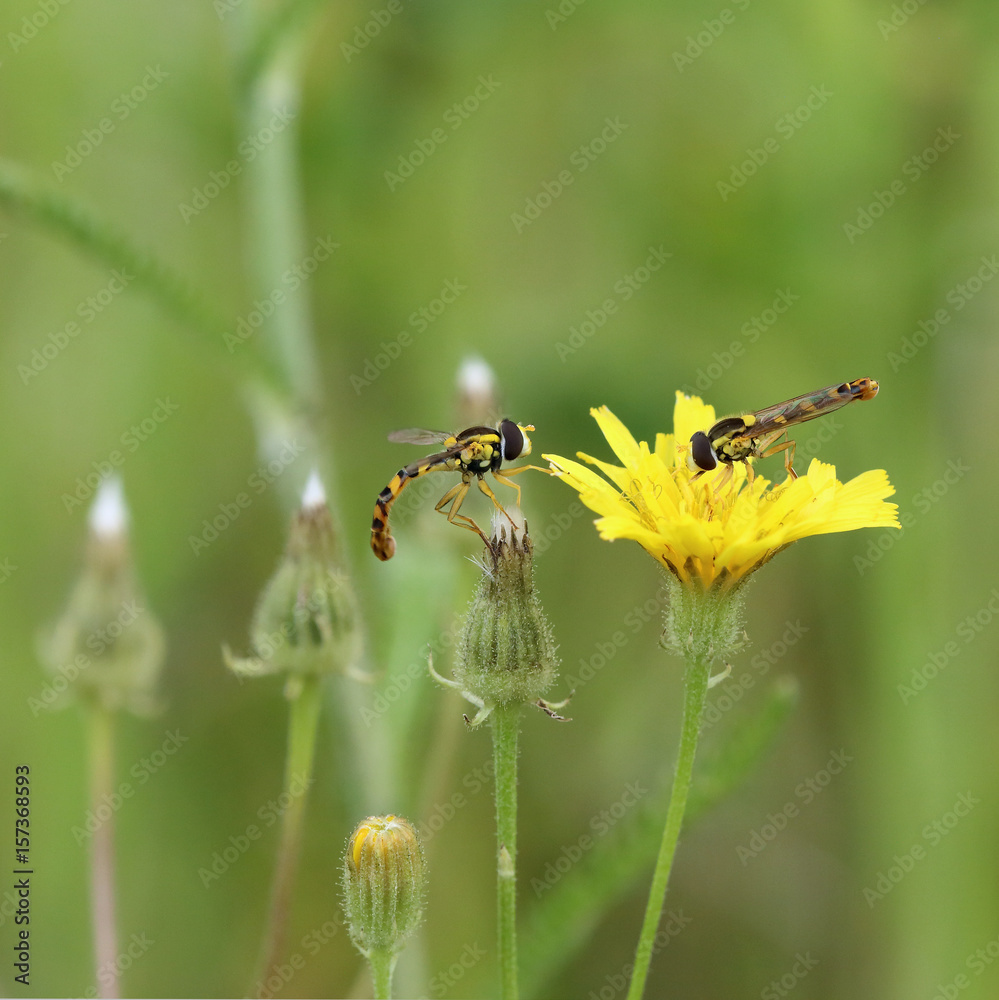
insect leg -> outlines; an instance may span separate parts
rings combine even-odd
[[[481,492],[491,499],[496,507],[510,522],[511,526],[518,527],[512,518],[499,501],[484,479],[480,477],[478,483]],[[507,484],[517,489],[518,497],[518,507],[520,500],[520,489],[518,485],[512,482]],[[503,481],[503,477],[499,476],[494,472],[499,481]]]
[[[449,522],[464,527],[477,533],[483,540],[487,547],[491,547],[489,540],[472,518],[458,513],[461,506],[470,488],[470,474],[466,473],[463,477],[461,482],[448,491],[434,509],[444,514],[443,507],[450,502],[451,506],[446,515]]]
[[[778,444],[772,444],[773,437],[762,447],[766,450],[761,450],[760,457],[769,457],[783,451],[785,468],[791,479],[797,479],[798,475],[793,468],[793,460],[795,452],[796,442],[792,440],[786,440]],[[780,432],[783,434],[787,432]]]

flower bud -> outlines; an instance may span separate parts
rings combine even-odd
[[[422,917],[426,880],[423,850],[415,828],[404,818],[389,815],[369,817],[359,824],[350,838],[345,855],[343,879],[345,916],[351,938],[358,949],[368,958],[377,953],[394,957],[401,950],[407,937],[418,927]]]
[[[457,645],[454,676],[457,686],[472,702],[497,705],[539,701],[557,676],[558,658],[550,625],[541,606],[533,581],[533,545],[525,525],[513,529],[505,514],[494,515],[491,551],[476,589]]]
[[[313,472],[303,496],[302,505],[293,518],[285,552],[275,572],[262,591],[251,624],[251,643],[254,656],[239,660],[225,653],[228,666],[240,676],[257,676],[282,672],[308,674],[351,671],[359,655],[360,641],[355,600],[350,582],[340,562],[331,514],[318,476]]]
[[[127,527],[128,515],[119,478],[106,479],[98,491],[89,515],[89,532],[83,569],[71,592],[66,609],[43,644],[43,657],[49,670],[58,678],[73,678],[68,691],[77,697],[93,700],[106,709],[124,708],[139,714],[151,712],[155,704],[155,690],[164,659],[165,646],[162,629],[150,612],[137,580],[130,550]]]
[[[499,414],[498,388],[495,373],[489,364],[482,358],[470,355],[463,360],[457,373],[458,405],[459,418],[464,426],[474,426],[480,424],[492,424],[497,421]]]

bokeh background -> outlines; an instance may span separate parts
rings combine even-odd
[[[654,962],[649,997],[877,997],[994,996],[999,990],[999,895],[997,891],[995,489],[999,106],[995,8],[985,3],[613,3],[301,2],[273,10],[248,0],[173,3],[15,0],[0,12],[0,92],[5,191],[0,219],[0,526],[1,716],[5,829],[12,829],[13,765],[32,766],[35,885],[31,995],[80,996],[92,987],[86,851],[70,834],[88,810],[83,721],[78,709],[35,715],[28,706],[46,682],[36,649],[81,567],[87,514],[64,500],[166,398],[176,405],[122,465],[140,577],[169,641],[159,716],[121,719],[116,752],[121,777],[178,729],[189,739],[117,814],[121,942],[142,933],[154,942],[123,976],[126,996],[245,996],[260,940],[275,843],[273,829],[208,889],[196,873],[279,792],[287,721],[278,680],[239,684],[222,667],[221,644],[243,650],[255,598],[277,560],[306,464],[294,462],[204,551],[189,543],[285,440],[248,387],[254,365],[274,367],[269,326],[229,351],[223,338],[277,287],[288,293],[278,312],[314,334],[298,384],[315,384],[320,404],[312,423],[365,620],[367,665],[392,682],[467,604],[476,542],[431,511],[446,482],[398,504],[398,557],[381,565],[367,548],[375,494],[418,451],[385,441],[394,427],[460,427],[454,374],[469,354],[493,364],[506,413],[536,425],[535,452],[609,454],[587,409],[605,402],[643,439],[670,428],[675,390],[698,391],[721,412],[763,406],[833,382],[870,375],[882,383],[877,400],[799,429],[798,464],[818,455],[846,477],[881,466],[889,472],[906,528],[810,538],[767,567],[748,591],[749,648],[735,665],[754,687],[706,736],[708,753],[782,674],[798,679],[800,700],[781,736],[743,784],[684,834],[667,905],[690,919]],[[658,648],[658,619],[631,630],[628,615],[657,595],[661,576],[637,545],[603,543],[559,482],[523,476],[525,513],[540,538],[537,580],[570,676],[624,629],[628,642],[576,692],[567,725],[530,713],[522,726],[520,851],[522,915],[538,900],[530,885],[634,782],[658,790],[668,782],[680,718],[680,664]],[[369,803],[425,822],[462,788],[467,801],[427,844],[432,886],[418,960],[402,972],[405,991],[428,996],[495,996],[492,795],[463,782],[490,758],[488,732],[465,732],[458,699],[416,680],[417,738],[388,743],[395,800]],[[329,707],[323,726],[291,938],[334,930],[288,986],[287,995],[336,996],[365,988],[338,915],[340,851],[357,816],[344,803],[342,774],[362,768]],[[540,996],[618,996],[645,904],[645,874],[600,917],[569,965],[554,969]],[[207,332],[140,277],[93,309],[115,266],[96,236],[70,237],[61,211],[37,192],[69,200],[188,280],[219,323]],[[295,115],[266,143],[244,82],[254,66],[273,66],[266,98]],[[288,268],[314,254],[318,239],[339,244],[299,288],[265,279],[276,245]],[[738,852],[788,802],[800,810],[756,858]],[[926,853],[881,899],[864,894],[916,845]],[[810,803],[797,790],[837,753],[851,760]],[[81,329],[39,372],[23,368],[74,318]],[[911,698],[898,689],[949,644],[944,666]],[[963,794],[977,804],[965,818],[949,814]],[[484,522],[489,506],[478,496],[465,508]],[[433,979],[458,962],[459,980]]]

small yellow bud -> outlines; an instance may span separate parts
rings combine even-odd
[[[402,948],[406,939],[418,926],[422,917],[426,878],[422,846],[414,827],[404,818],[389,815],[369,817],[359,824],[349,840],[344,859],[344,907],[350,935],[357,948],[367,957],[377,952],[394,958]]]

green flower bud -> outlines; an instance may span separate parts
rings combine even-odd
[[[72,589],[66,609],[43,644],[43,660],[56,679],[66,682],[60,700],[66,705],[72,696],[93,701],[107,709],[123,708],[144,715],[155,708],[155,690],[164,660],[165,646],[162,629],[151,613],[137,580],[130,550],[127,527],[128,515],[119,478],[111,478],[102,483],[89,514],[89,533],[83,570]]]
[[[426,881],[423,849],[414,827],[404,818],[389,815],[369,817],[360,824],[349,839],[344,859],[343,879],[345,916],[352,941],[362,954],[369,958],[377,955],[394,959],[422,919]]]
[[[491,550],[475,592],[457,645],[454,675],[457,686],[475,704],[498,705],[539,701],[557,677],[558,660],[552,630],[541,606],[533,581],[533,546],[526,527],[512,529],[504,514],[494,517]]]
[[[225,651],[226,662],[239,676],[258,676],[275,673],[310,674],[351,671],[361,651],[355,599],[350,582],[339,560],[332,519],[319,478],[313,473],[305,490],[301,507],[293,517],[285,552],[275,572],[264,588],[258,601],[251,627],[252,657],[238,660]]]

